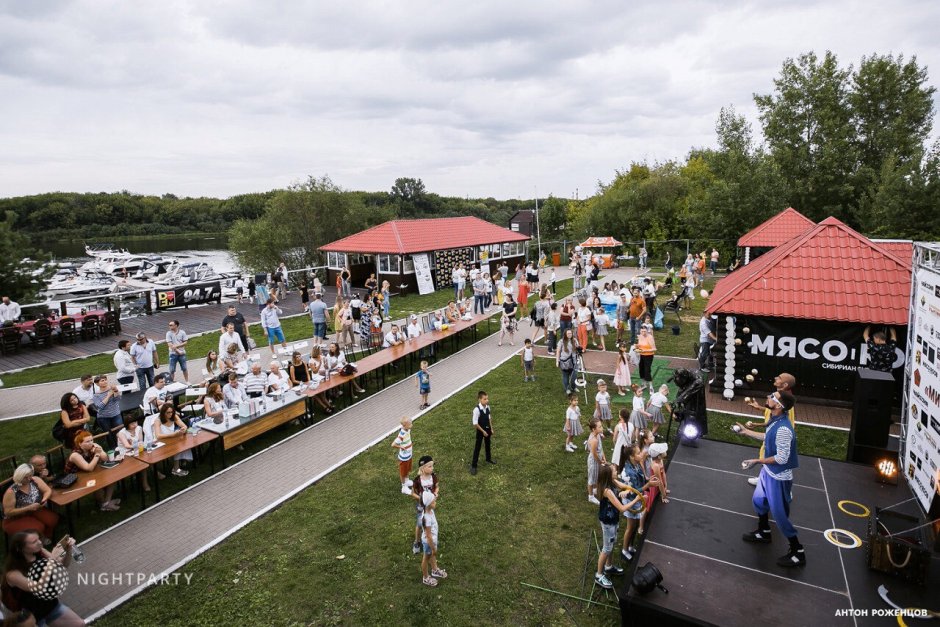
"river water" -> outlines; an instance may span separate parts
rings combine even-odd
[[[174,257],[186,261],[199,261],[207,263],[219,273],[240,271],[234,256],[227,249],[227,239],[223,236],[180,235],[175,237],[164,237],[149,239],[137,239],[109,238],[101,240],[73,241],[35,242],[41,249],[52,254],[57,261],[83,262],[90,260],[85,254],[85,244],[98,244],[107,243],[135,254],[153,254]]]

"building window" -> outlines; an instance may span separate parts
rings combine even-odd
[[[501,257],[501,245],[499,244],[489,245],[490,253],[490,259],[496,259]]]
[[[379,273],[388,274],[400,274],[400,257],[397,255],[378,255],[378,269]]]
[[[337,252],[327,252],[327,267],[333,269],[342,269],[346,267],[346,254]]]
[[[502,244],[502,257],[508,257],[519,256],[524,254],[524,242],[511,242]]]
[[[512,222],[514,223],[511,223],[510,227],[512,231],[517,232],[519,231],[520,227],[519,223]]]
[[[403,257],[403,272],[406,274],[414,274],[414,262],[412,256],[408,255]]]

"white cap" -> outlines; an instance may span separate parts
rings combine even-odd
[[[649,448],[649,453],[652,458],[655,458],[666,454],[668,450],[668,445],[665,443],[652,443]]]

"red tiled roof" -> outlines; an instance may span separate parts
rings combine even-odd
[[[872,239],[873,242],[883,249],[894,254],[903,260],[911,260],[913,257],[913,242],[910,240],[896,240]]]
[[[706,308],[707,312],[743,315],[897,325],[907,325],[912,265],[911,259],[900,257],[863,236],[831,216],[812,229],[767,253],[718,282]]]
[[[740,247],[775,247],[786,242],[803,233],[815,226],[814,222],[790,206],[780,213],[770,218],[741,237],[736,244]]]
[[[474,216],[430,219],[396,220],[387,222],[322,246],[320,250],[332,252],[348,252],[394,254],[405,254],[528,240],[528,236],[517,233],[475,217]]]

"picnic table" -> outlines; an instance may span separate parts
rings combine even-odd
[[[76,323],[76,328],[80,327],[83,320],[90,316],[95,316],[101,319],[108,312],[105,310],[92,310],[82,314],[69,315],[65,318]],[[13,324],[15,328],[22,332],[31,332],[38,320],[30,320],[28,321]],[[57,328],[62,320],[62,316],[54,318],[45,318],[50,324],[52,328]]]
[[[77,473],[78,478],[72,486],[63,489],[54,488],[50,501],[56,505],[65,508],[68,528],[70,535],[75,536],[73,520],[71,510],[71,504],[80,499],[119,482],[140,472],[148,469],[147,464],[132,457],[125,456],[115,466],[108,468],[100,465],[90,472],[81,472]],[[141,509],[143,510],[146,506],[145,494],[141,490]]]
[[[190,431],[186,436],[176,438],[170,441],[163,441],[163,445],[143,452],[131,454],[137,459],[147,464],[152,471],[155,501],[160,501],[159,481],[157,467],[162,462],[180,453],[197,448],[204,444],[214,444],[220,437],[215,433],[200,429],[197,434]],[[214,455],[210,455],[210,475],[214,473]]]

